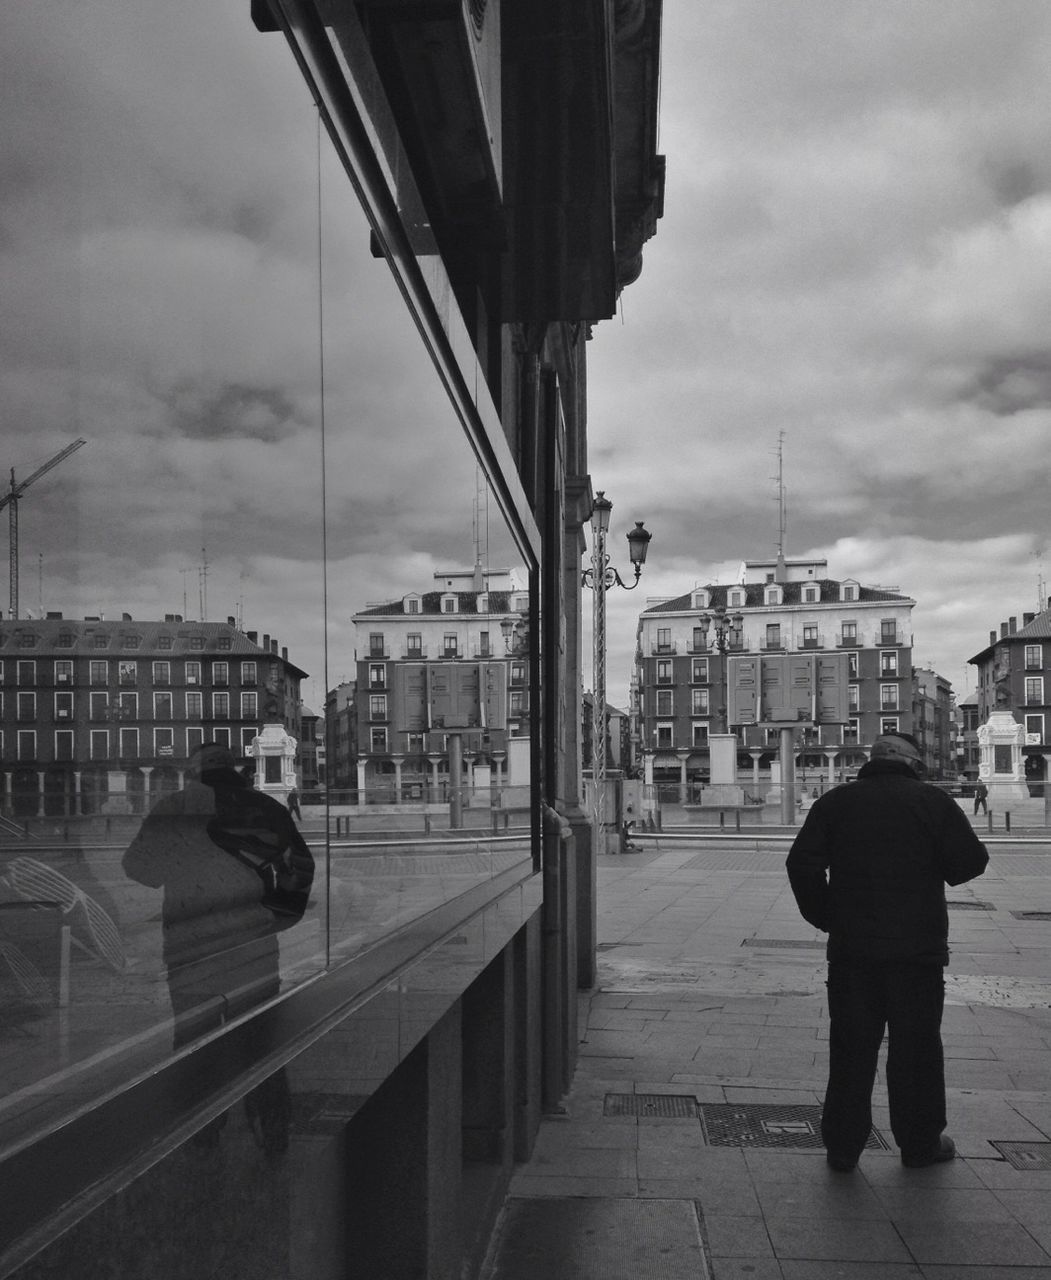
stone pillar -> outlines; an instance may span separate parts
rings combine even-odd
[[[827,771],[828,785],[830,788],[836,786],[836,767],[835,763],[838,755],[838,748],[827,748],[823,748],[827,764]]]
[[[402,799],[402,767],[404,760],[404,756],[400,754],[392,754],[390,758],[394,764],[395,772],[395,783],[394,781],[395,794],[394,799],[396,803],[401,803]]]
[[[441,801],[439,766],[444,757],[439,754],[430,754],[427,758],[431,768],[431,782],[430,787],[431,793],[430,797],[431,801],[436,803]]]

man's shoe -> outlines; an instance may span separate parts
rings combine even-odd
[[[857,1159],[828,1152],[826,1155],[826,1161],[830,1168],[839,1172],[852,1172],[857,1166]]]
[[[956,1157],[956,1149],[954,1141],[944,1134],[939,1137],[938,1145],[932,1150],[920,1155],[902,1154],[902,1164],[910,1168],[921,1168],[951,1161]]]

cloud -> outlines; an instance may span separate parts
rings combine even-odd
[[[916,598],[917,654],[962,686],[970,676],[965,663],[1003,619],[1032,609],[1048,530],[1047,494],[1051,477],[1051,378],[1041,339],[1051,323],[1051,165],[1044,140],[1051,111],[1051,9],[1035,0],[1006,3],[815,0],[789,6],[737,1],[665,9],[660,148],[668,157],[666,213],[646,251],[642,276],[622,297],[620,318],[596,327],[589,351],[591,474],[625,517],[644,518],[653,533],[646,592],[676,596],[706,577],[709,566],[772,555],[780,537],[776,477],[782,432],[789,554],[827,553],[832,576],[889,581]],[[611,686],[626,695],[639,601],[610,601]]]

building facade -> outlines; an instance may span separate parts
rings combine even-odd
[[[915,667],[913,681],[912,732],[919,741],[928,777],[932,780],[948,780],[955,777],[957,756],[955,710],[951,683],[931,669]]]
[[[1032,784],[1045,783],[1048,775],[1048,758],[1051,753],[1051,602],[1049,598],[1047,608],[1039,612],[1024,612],[1020,618],[1013,616],[989,633],[989,643],[968,661],[977,668],[976,710],[977,726],[984,725],[993,712],[1008,711],[1023,730],[1023,756],[1026,780]]]
[[[353,615],[357,638],[356,723],[357,792],[359,803],[442,802],[448,800],[453,742],[461,750],[460,769],[468,795],[473,789],[475,768],[487,767],[486,790],[509,783],[528,786],[528,776],[511,776],[508,740],[530,737],[529,647],[529,591],[515,586],[509,570],[483,570],[480,566],[474,570],[436,570],[436,589],[373,606]]]
[[[84,0],[74,8],[12,9],[5,17],[5,65],[27,69],[9,103],[20,188],[0,265],[13,342],[4,346],[5,453],[23,476],[71,430],[88,442],[75,461],[35,485],[24,503],[21,544],[83,600],[148,600],[199,558],[200,595],[252,596],[326,690],[339,678],[301,655],[332,652],[345,618],[382,591],[386,564],[428,573],[468,537],[480,484],[528,595],[528,820],[517,834],[428,843],[421,829],[373,843],[339,834],[331,804],[303,826],[316,872],[300,919],[280,918],[239,848],[291,847],[286,809],[271,827],[233,822],[239,810],[198,784],[164,797],[155,820],[43,846],[5,828],[0,871],[4,925],[22,929],[1,948],[0,1276],[114,1275],[461,1280],[478,1275],[516,1162],[528,1157],[544,1109],[557,1109],[575,1069],[578,995],[595,977],[594,855],[580,793],[581,562],[593,499],[587,440],[587,343],[642,268],[642,250],[662,213],[664,164],[656,153],[661,0],[482,0],[453,4],[287,0],[142,6],[133,22],[114,0]],[[139,740],[157,771],[185,747],[188,650],[162,650],[158,634],[125,651],[118,624],[108,659],[107,706],[121,701],[120,661],[135,661]],[[61,652],[50,650],[37,694],[37,757],[61,729]],[[73,668],[90,751],[91,652]],[[471,663],[478,602],[455,625]],[[5,699],[18,691],[17,643],[4,661]],[[354,704],[370,708],[368,639]],[[326,752],[327,785],[358,761]],[[163,700],[163,662],[171,661],[172,721]],[[393,662],[393,619],[374,626]],[[250,722],[217,717],[234,742]],[[232,648],[227,662],[271,660]],[[169,965],[176,939],[194,955]]]
[[[853,579],[830,579],[824,560],[745,561],[735,584],[703,586],[645,609],[639,617],[636,671],[640,747],[654,781],[679,788],[689,799],[710,777],[709,736],[726,730],[730,657],[751,655],[843,653],[848,661],[848,719],[845,724],[799,729],[796,745],[805,776],[839,778],[857,769],[874,739],[882,732],[913,730],[911,599],[895,591],[864,585]],[[738,767],[741,780],[761,788],[778,749],[779,727],[731,725],[739,740]],[[717,618],[725,619],[723,647],[717,642]]]
[[[320,779],[331,802],[337,804],[357,803],[357,752],[356,680],[342,682],[327,693],[325,708],[325,746],[324,771]]]
[[[94,618],[73,621],[55,612],[44,618],[0,621],[3,813],[16,818],[143,813],[158,796],[182,787],[188,758],[205,741],[227,745],[242,765],[248,763],[251,745],[265,723],[281,725],[297,742],[302,734],[300,686],[305,675],[269,635],[241,631],[230,617],[225,623],[193,622],[173,614],[159,622]]]

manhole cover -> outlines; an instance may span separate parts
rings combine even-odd
[[[741,945],[760,948],[808,949],[825,951],[826,943],[820,940],[772,939],[752,938],[743,939]]]
[[[966,900],[947,900],[946,905],[948,909],[955,910],[992,911],[995,909],[993,904],[982,901]]]
[[[1020,911],[1013,910],[1009,913],[1016,919],[1027,921],[1046,921],[1051,920],[1051,911],[1027,910]]]
[[[1051,1142],[1003,1141],[992,1141],[992,1145],[1000,1152],[1015,1169],[1028,1172],[1051,1171]]]
[[[761,1104],[702,1104],[700,1108],[702,1124],[707,1142],[714,1146],[807,1149],[824,1149],[820,1134],[821,1107],[817,1105]],[[888,1145],[877,1131],[873,1128],[866,1143],[866,1150],[888,1150]]]
[[[606,1094],[603,1115],[608,1116],[634,1116],[648,1118],[695,1118],[697,1114],[697,1099],[692,1095],[632,1094]]]

